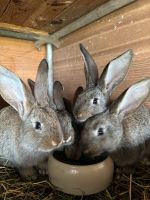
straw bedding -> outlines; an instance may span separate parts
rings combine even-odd
[[[19,175],[16,170],[9,168],[1,166],[0,169],[0,200],[61,200],[117,200],[150,200],[150,166],[140,163],[140,164],[133,175],[129,175],[123,174],[119,177],[116,171],[113,182],[110,187],[101,193],[89,196],[75,196],[67,195],[61,192],[56,191],[51,185],[47,177],[43,176],[39,177],[38,181],[26,181],[22,179]]]

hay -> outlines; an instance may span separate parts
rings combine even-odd
[[[98,194],[89,196],[85,196],[83,197],[67,195],[61,192],[55,191],[57,190],[52,189],[47,177],[40,177],[38,181],[23,181],[15,170],[10,168],[4,167],[0,167],[0,200],[130,200],[128,199],[137,200],[150,200],[150,166],[141,163],[138,167],[135,174],[129,176],[124,174],[123,173],[119,179],[117,172],[115,176],[113,182],[109,188],[102,192]]]

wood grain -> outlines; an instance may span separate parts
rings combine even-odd
[[[54,53],[55,79],[59,80],[64,84],[65,90],[65,94],[68,98],[72,99],[75,89],[80,85],[85,85],[85,80],[83,70],[83,61],[80,54],[78,45],[81,41],[92,55],[97,63],[100,73],[106,64],[112,59],[119,55],[128,49],[133,49],[135,55],[134,56],[128,75],[124,81],[115,91],[112,96],[113,99],[120,94],[123,90],[131,84],[145,77],[150,76],[150,10],[150,0],[138,0],[138,1],[107,16],[94,23],[71,34],[65,38],[61,42],[61,48],[55,49]],[[150,106],[150,99],[148,102]]]
[[[34,43],[32,42],[21,40],[6,38],[0,37],[0,48],[1,46],[0,55],[0,65],[2,65],[6,67],[15,73],[19,76],[20,76],[22,80],[26,81],[29,77],[35,80],[35,76],[36,74],[37,68],[42,58],[43,59],[45,56],[45,48],[43,47],[40,52],[34,47]],[[5,106],[7,105],[0,96],[0,109]]]
[[[81,16],[110,0],[81,0],[83,1],[77,0],[72,0],[68,1],[64,0],[30,0],[0,0],[0,22],[18,25],[21,26],[33,28],[45,31],[52,33],[57,30],[72,22]]]
[[[51,34],[51,33],[55,32],[63,27],[68,24],[79,18],[84,15],[101,5],[107,2],[109,0],[85,0],[79,1],[81,0],[76,0],[67,8],[61,12],[54,18],[50,21],[50,25],[48,24],[43,27],[43,29],[47,31]],[[56,22],[60,22],[59,21],[63,23],[54,24],[56,23],[52,23],[56,21]]]
[[[0,0],[0,19],[5,12],[10,2],[10,0]]]
[[[60,14],[60,13],[71,5],[75,0],[68,1],[64,0],[59,0],[55,1],[53,0],[49,0],[51,1],[46,1],[44,2],[33,12],[31,16],[30,15],[26,21],[25,21],[23,25],[25,26],[37,28],[43,30],[47,30],[45,31],[51,30],[51,22],[58,24],[61,24],[61,21],[55,20],[54,22],[55,17]],[[45,28],[43,27],[48,27],[48,29]]]
[[[1,46],[0,55],[0,64],[10,69],[17,74],[25,81],[30,77],[30,78],[35,79],[35,74],[38,66],[42,58],[43,59],[45,56],[45,50],[44,46],[39,52],[34,46],[34,44],[35,43],[22,40],[6,38],[0,37],[0,48]]]
[[[13,31],[21,33],[34,34],[42,36],[48,36],[48,33],[44,31],[39,30],[26,27],[19,26],[11,24],[5,23],[0,23],[0,29],[4,30]]]
[[[22,25],[23,23],[32,13],[36,9],[41,5],[43,1],[41,0],[22,0],[9,0],[3,1],[5,0],[0,0],[0,5],[2,5],[3,9],[0,9],[0,21],[3,22],[18,25]]]

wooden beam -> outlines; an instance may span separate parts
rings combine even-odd
[[[5,30],[17,32],[29,34],[36,34],[42,36],[48,36],[48,33],[44,31],[41,31],[36,29],[25,27],[20,26],[6,23],[0,23],[0,29]]]
[[[50,37],[54,37],[59,39],[87,25],[88,25],[93,22],[99,19],[104,16],[109,14],[114,11],[131,3],[135,1],[135,0],[111,0],[103,4],[99,7],[95,9],[87,14],[81,17],[72,23],[66,26],[60,30],[51,35],[50,36]]]
[[[77,30],[85,26],[114,11],[130,3],[136,1],[134,0],[123,0],[125,1],[119,0],[110,0],[110,1],[103,4],[99,7],[95,9],[89,13],[84,16],[81,17],[72,23],[63,28],[55,33],[49,36],[42,35],[35,33],[27,33],[26,30],[28,29],[25,29],[25,31],[20,29],[19,27],[17,31],[16,28],[11,28],[11,30],[7,30],[8,28],[8,26],[4,28],[1,28],[0,33],[1,36],[12,37],[21,39],[37,41],[36,44],[36,45],[39,49],[41,45],[48,43],[50,43],[58,47],[59,45],[58,39],[59,39],[67,35],[72,32]]]
[[[48,33],[41,31],[36,30],[29,28],[24,28],[20,26],[13,25],[2,23],[0,23],[0,36],[5,37],[9,37],[21,39],[27,40],[36,41],[35,45],[38,49],[39,48],[44,44],[50,43],[57,47],[58,45],[59,47],[59,43],[56,37],[55,39],[55,36],[51,37],[50,37]]]
[[[82,16],[86,15],[89,11],[90,12],[96,8],[109,1],[110,0],[91,0],[93,1],[87,0],[76,0],[68,7],[61,12],[51,20],[50,19],[50,23],[47,23],[42,29],[47,31],[51,34],[59,30],[63,27],[71,23]]]
[[[51,34],[49,39],[53,41],[56,41],[61,38],[89,24],[114,11],[131,3],[137,1],[135,0],[123,0],[125,1],[119,0],[110,0],[110,1],[103,4],[99,7],[95,9],[89,13],[84,16],[81,17],[72,23],[70,24],[58,31],[53,34]],[[40,40],[37,42],[37,46],[42,46],[40,45],[44,43],[42,42],[44,41]],[[59,41],[57,44],[60,45]]]

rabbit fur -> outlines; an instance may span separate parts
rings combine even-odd
[[[108,152],[110,156],[118,166],[132,168],[139,161],[145,157],[150,157],[150,110],[147,106],[143,105],[143,103],[149,95],[150,91],[150,77],[134,84],[130,87],[117,98],[108,108],[105,112],[96,115],[88,119],[85,124],[84,130],[82,131],[80,145],[82,146],[82,150],[85,155],[92,158],[99,155],[104,152]]]
[[[71,104],[69,100],[65,98],[63,98],[63,91],[64,89],[62,85],[59,81],[55,81],[53,87],[53,97],[51,103],[52,106],[55,110],[59,120],[63,133],[64,140],[64,144],[68,145],[73,143],[74,139],[74,137],[75,133],[73,128],[72,125],[73,116],[71,108]],[[33,94],[35,82],[30,79],[28,79],[28,83],[31,89],[31,90]]]
[[[71,113],[68,112],[65,106],[65,102],[68,106],[69,102],[66,98],[64,101],[63,96],[63,88],[62,84],[58,81],[56,81],[54,82],[53,91],[53,95],[54,103],[56,106],[56,107],[58,118],[60,122],[62,128],[65,141],[67,141],[67,145],[72,144],[74,141],[75,132],[73,127],[72,124],[72,117]],[[69,105],[68,107],[70,107]]]
[[[33,167],[42,165],[48,157],[49,153],[53,150],[64,144],[63,132],[61,127],[56,113],[54,109],[49,106],[48,85],[48,66],[45,58],[40,64],[38,70],[34,90],[34,97],[31,92],[19,77],[4,67],[0,65],[0,94],[6,102],[10,104],[10,106],[2,109],[0,112],[0,158],[1,156],[0,162],[2,165],[3,160],[7,160],[9,165],[13,166],[19,169],[21,175],[27,178],[36,178],[36,173]]]
[[[67,157],[73,156],[72,155],[71,151],[72,145],[70,145],[74,143],[75,133],[74,129],[72,125],[73,121],[73,114],[71,108],[71,104],[69,100],[65,98],[63,98],[63,90],[64,90],[62,85],[59,81],[55,81],[53,85],[53,104],[55,105],[55,109],[61,126],[63,133],[64,140],[66,141],[65,146],[64,144],[64,149]],[[34,88],[34,84],[36,83],[30,79],[28,79],[28,83],[31,89],[31,90],[33,94]]]
[[[109,103],[109,98],[112,92],[117,85],[124,79],[126,75],[133,56],[133,54],[132,50],[129,50],[124,53],[113,60],[105,67],[99,79],[98,76],[98,69],[92,57],[84,47],[81,43],[80,45],[80,50],[82,54],[84,61],[84,69],[86,81],[86,87],[84,90],[81,87],[77,89],[78,96],[76,100],[73,105],[73,112],[76,118],[79,122],[82,122],[86,120],[90,117],[94,115],[102,112],[105,111]]]

